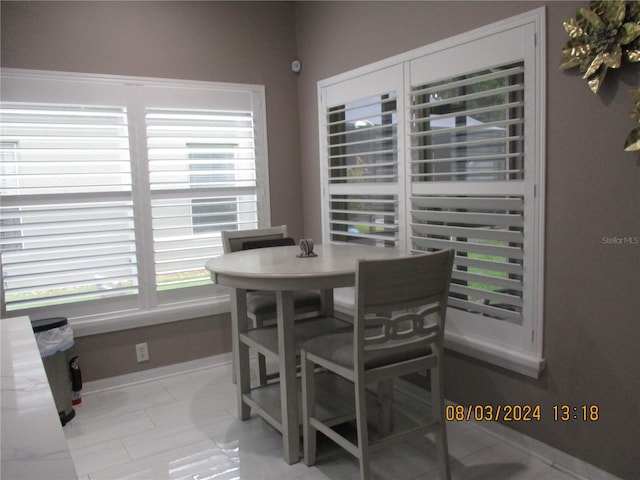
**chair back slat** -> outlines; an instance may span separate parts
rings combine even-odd
[[[265,241],[282,239],[287,237],[287,228],[285,224],[280,226],[267,228],[246,230],[238,230],[222,231],[221,234],[224,254],[244,250],[243,244],[247,241],[263,242]]]
[[[440,312],[440,307],[429,306],[417,312],[405,312],[389,317],[368,317],[365,321],[367,326],[364,339],[365,345],[371,345],[383,343],[388,340],[406,340],[415,336],[423,338],[431,336],[439,331],[439,323],[426,321],[432,314]]]
[[[394,305],[418,305],[429,297],[440,297],[445,287],[448,291],[448,281],[451,275],[450,255],[446,253],[437,252],[430,254],[424,254],[392,260],[384,260],[362,261],[359,276],[360,285],[365,287],[362,292],[367,310],[373,309],[377,306],[383,306],[388,308]]]
[[[454,254],[452,249],[437,252],[390,260],[359,261],[357,270],[356,334],[354,340],[356,349],[379,352],[385,349],[397,349],[418,343],[440,347],[443,342],[444,326]]]

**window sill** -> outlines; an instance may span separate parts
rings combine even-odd
[[[545,361],[543,357],[509,348],[503,345],[493,344],[480,339],[466,336],[450,331],[445,332],[445,348],[455,352],[463,354],[532,378],[538,378],[545,367]],[[354,314],[353,299],[353,288],[337,289],[335,296],[335,307],[337,311],[352,318]]]
[[[539,378],[545,367],[545,359],[532,354],[529,354],[502,346],[482,341],[478,339],[466,337],[463,335],[447,332],[445,335],[445,348],[489,363],[532,378]]]
[[[157,307],[145,310],[128,310],[92,316],[70,318],[69,322],[72,327],[76,337],[88,336],[135,328],[151,326],[166,323],[216,315],[230,312],[229,295],[219,295],[207,299],[176,303]]]

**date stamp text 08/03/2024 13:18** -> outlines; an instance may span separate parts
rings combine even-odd
[[[445,417],[447,421],[492,421],[515,422],[542,421],[544,414],[544,409],[539,405],[446,405],[445,410]],[[586,405],[553,405],[550,410],[553,421],[564,422],[574,421],[595,422],[600,419],[600,410],[598,405]]]

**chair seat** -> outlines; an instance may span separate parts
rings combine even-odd
[[[248,293],[247,298],[247,311],[255,315],[263,315],[271,313],[275,314],[277,309],[276,304],[276,296],[274,292],[270,291],[253,291]],[[294,291],[294,309],[298,309],[320,307],[321,303],[321,298],[319,293],[310,291]]]
[[[320,336],[324,336],[335,333],[352,331],[353,326],[348,322],[332,317],[314,317],[296,321],[294,330],[295,336],[295,346],[296,356],[299,356],[300,350],[303,344],[313,338]],[[259,348],[276,356],[278,355],[278,331],[276,325],[272,325],[263,327],[252,329],[241,335],[242,341],[255,348]]]
[[[354,368],[354,344],[353,331],[322,335],[311,339],[304,343],[303,347],[307,352],[328,360],[349,369]],[[431,347],[424,342],[404,341],[387,341],[385,349],[365,351],[365,368],[369,369],[422,357],[431,353]]]

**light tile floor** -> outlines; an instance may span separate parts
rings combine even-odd
[[[325,480],[358,479],[358,466],[354,458],[327,440],[319,440],[317,465],[309,468],[302,461],[290,466],[281,458],[281,435],[256,415],[243,423],[236,418],[235,388],[231,382],[230,366],[225,365],[91,394],[85,394],[76,416],[64,429],[80,480],[119,479],[179,479],[202,480],[208,479]],[[450,421],[448,428],[452,473],[455,480],[573,480],[571,476],[553,468],[536,457],[499,441],[474,425]],[[424,438],[383,450],[376,450],[371,463],[375,480],[424,480],[437,479],[434,445]]]

